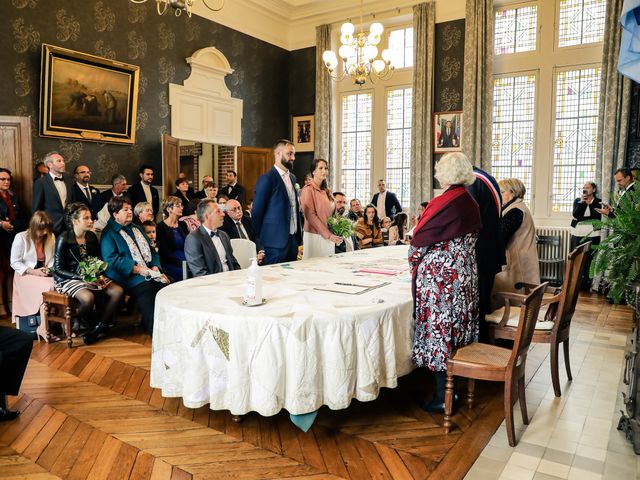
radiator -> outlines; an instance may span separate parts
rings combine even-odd
[[[551,285],[558,286],[562,284],[564,273],[565,262],[570,250],[571,231],[570,227],[554,227],[540,226],[535,228],[537,236],[555,236],[559,237],[560,245],[537,245],[537,249],[540,262],[540,273],[542,282],[549,281]],[[553,262],[558,259],[564,260],[560,262]]]

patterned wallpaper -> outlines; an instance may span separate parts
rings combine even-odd
[[[4,0],[0,34],[0,63],[2,70],[0,77],[0,115],[32,115],[34,164],[48,151],[56,149],[64,155],[72,168],[80,162],[88,164],[93,172],[92,183],[109,183],[113,172],[125,173],[130,183],[137,180],[137,168],[143,163],[149,163],[157,169],[156,183],[160,184],[161,158],[160,135],[170,131],[170,108],[168,102],[168,83],[181,84],[191,71],[184,59],[198,49],[212,45],[224,53],[235,72],[226,78],[233,97],[240,98],[244,101],[242,145],[262,147],[270,146],[275,139],[289,135],[289,68],[290,52],[197,16],[176,18],[171,12],[158,17],[154,1],[137,5],[125,0],[110,1],[64,0]],[[47,43],[141,66],[137,120],[136,144],[131,146],[38,137],[38,127],[41,43]]]
[[[434,97],[434,112],[462,110],[462,102],[464,63],[464,33],[465,23],[464,19],[436,24],[435,40]]]
[[[639,109],[640,105],[640,85],[634,82],[633,82],[631,99],[630,116],[627,145],[626,160],[626,165],[630,167],[640,168],[640,128],[639,130],[640,113]]]

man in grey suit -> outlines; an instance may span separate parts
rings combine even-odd
[[[225,214],[220,209],[214,199],[203,199],[198,205],[196,213],[201,225],[197,230],[190,232],[185,241],[184,252],[190,272],[195,277],[227,271],[241,269],[233,253],[229,236],[220,229],[223,223]]]
[[[67,229],[64,220],[64,211],[66,206],[75,201],[73,188],[74,183],[71,177],[65,175],[65,161],[61,154],[55,151],[46,154],[43,161],[45,166],[49,167],[49,173],[36,180],[33,187],[32,212],[43,210],[48,214],[53,222],[53,228],[56,236]]]

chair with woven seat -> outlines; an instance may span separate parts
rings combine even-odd
[[[534,330],[533,343],[550,343],[550,349],[551,371],[555,397],[561,396],[561,392],[559,376],[559,344],[563,343],[564,358],[568,381],[572,380],[569,356],[569,341],[571,321],[574,313],[579,294],[584,265],[591,242],[579,246],[569,254],[565,265],[564,282],[560,289],[550,287],[543,299],[543,304]],[[520,311],[518,307],[524,296],[510,293],[497,293],[496,297],[501,298],[505,306],[486,316],[486,320],[489,324],[489,338],[494,339],[506,339],[511,340],[515,338]],[[517,287],[525,287],[525,294],[536,285],[518,284]]]
[[[525,424],[529,423],[526,405],[524,379],[527,355],[533,334],[543,295],[548,284],[544,283],[533,290],[522,302],[519,322],[513,348],[509,349],[493,345],[481,343],[473,343],[458,349],[447,362],[447,378],[445,392],[445,407],[444,424],[445,434],[451,431],[454,390],[454,376],[460,376],[468,378],[468,392],[467,403],[470,410],[473,406],[475,380],[499,381],[504,382],[504,408],[508,441],[511,446],[515,446],[516,442],[513,418],[513,406],[519,398],[522,417]]]
[[[49,323],[52,322],[63,324],[63,329],[67,337],[67,345],[70,349],[73,343],[72,334],[72,320],[78,309],[78,303],[73,297],[54,291],[43,292],[44,314],[42,320],[45,326],[45,331],[49,332]]]

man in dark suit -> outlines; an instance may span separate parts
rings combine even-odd
[[[345,238],[341,244],[335,246],[335,253],[343,253],[353,251],[359,249],[359,245],[355,233],[349,238]],[[337,215],[344,216],[346,209],[346,196],[341,192],[334,192],[333,195],[335,203],[335,211]]]
[[[102,209],[106,205],[107,205],[110,199],[114,197],[120,197],[124,195],[126,191],[127,187],[127,181],[125,177],[121,174],[116,173],[112,177],[112,188],[104,191],[100,193]]]
[[[75,201],[74,197],[73,180],[67,175],[65,175],[65,161],[61,154],[55,151],[45,154],[44,163],[49,169],[49,173],[36,181],[33,186],[32,211],[43,210],[49,215],[53,222],[54,234],[58,235],[67,228],[64,221],[64,210],[67,205]]]
[[[476,247],[476,252],[478,271],[478,278],[480,321],[480,337],[486,340],[488,332],[484,318],[486,314],[491,313],[491,294],[496,273],[500,272],[502,267],[506,263],[505,250],[500,229],[502,202],[499,185],[493,176],[478,168],[473,168],[477,180],[466,188],[479,205],[482,222],[482,227],[479,232]]]
[[[251,216],[258,243],[265,249],[264,265],[296,260],[299,246],[302,242],[301,226],[302,222],[298,197],[295,186],[296,178],[291,172],[295,159],[295,148],[291,141],[283,139],[277,141],[274,147],[275,164],[273,168],[259,177],[256,185]]]
[[[201,186],[202,184],[202,189],[196,192],[195,191],[194,197],[197,198],[201,199],[206,198],[205,185],[209,184],[213,184],[213,177],[210,175],[205,175],[204,177],[203,175]]]
[[[75,183],[73,187],[74,191],[74,197],[77,202],[83,203],[90,209],[93,220],[97,219],[98,212],[102,207],[102,201],[99,190],[94,187],[89,185],[91,174],[89,167],[85,165],[78,165],[74,170],[74,175]]]
[[[386,189],[386,183],[384,179],[380,179],[378,182],[378,186],[379,192],[373,195],[373,197],[370,203],[375,206],[378,212],[378,216],[382,219],[386,216],[393,220],[396,214],[402,212],[402,207],[396,195]]]
[[[620,195],[616,204],[615,207],[604,203],[602,203],[602,208],[595,209],[596,211],[611,218],[615,218],[615,209],[624,201],[626,192],[629,191],[635,191],[635,181],[631,169],[623,167],[616,170],[614,174],[614,179],[619,188]]]
[[[230,199],[234,199],[239,201],[242,205],[245,193],[245,188],[241,185],[237,183],[237,172],[229,169],[226,173],[227,185],[221,189],[220,194],[226,195]]]
[[[185,241],[184,252],[190,272],[195,277],[218,273],[220,272],[240,269],[240,266],[234,256],[229,237],[225,232],[220,229],[223,223],[225,215],[213,199],[204,199],[198,205],[196,213],[201,225],[198,229],[189,233]]]
[[[228,234],[230,239],[246,239],[256,243],[257,257],[258,264],[261,264],[264,257],[264,251],[257,242],[255,232],[252,223],[251,218],[243,213],[241,204],[236,200],[231,199],[226,202],[226,212],[221,230]]]
[[[6,397],[8,395],[16,396],[18,394],[31,352],[33,344],[33,339],[31,334],[12,328],[1,326],[0,329],[0,421],[14,420],[20,413],[19,411],[13,411],[8,409]]]
[[[157,190],[152,185],[154,178],[154,171],[152,167],[148,165],[144,165],[140,167],[139,172],[140,181],[130,187],[127,194],[132,203],[133,209],[137,203],[144,202],[149,202],[152,206],[154,217],[159,213],[159,195]]]
[[[440,137],[439,136],[438,146],[444,148],[451,148],[459,146],[459,140],[451,121],[446,121],[444,128],[441,128]]]

